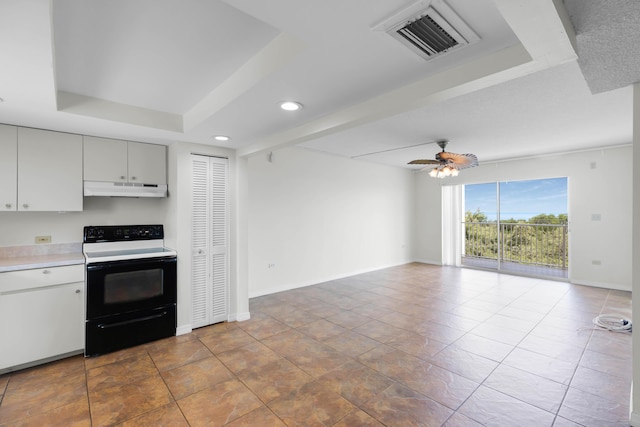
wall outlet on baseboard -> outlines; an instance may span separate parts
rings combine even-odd
[[[39,243],[37,244],[44,243],[51,243],[51,236],[49,235],[45,236],[35,236],[35,243]]]

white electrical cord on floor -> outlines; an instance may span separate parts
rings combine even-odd
[[[618,315],[612,314],[603,314],[598,316],[593,319],[593,323],[597,326],[613,332],[631,332],[632,328],[632,324],[629,320],[622,318]]]

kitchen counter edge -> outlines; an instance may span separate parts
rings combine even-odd
[[[13,257],[0,259],[0,273],[5,272],[45,268],[82,264],[86,263],[84,256],[81,252],[79,253],[53,254],[47,255],[41,255],[21,257]]]

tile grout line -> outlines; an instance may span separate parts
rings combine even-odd
[[[589,333],[589,337],[582,351],[575,368],[572,374],[564,394],[561,400],[558,410],[554,419],[554,424],[556,419],[560,416],[559,413],[563,406],[572,384],[576,373],[580,366],[580,363],[590,343],[593,336],[593,329],[591,329]],[[602,310],[602,306],[604,306],[604,300],[603,302],[600,311]],[[576,424],[580,424],[575,421],[571,420],[569,421],[575,422]]]
[[[462,407],[481,386],[483,386],[486,381],[499,367],[503,365],[505,360],[517,349],[519,344],[523,342],[529,335],[533,329],[542,323],[542,321],[546,319],[550,312],[560,303],[560,298],[553,306],[550,310],[546,312],[542,318],[525,334],[523,338],[519,340],[498,364],[484,379],[478,386],[456,410],[456,412]],[[519,401],[537,408],[547,412],[554,416],[553,420],[551,424],[553,426],[562,405],[562,401],[564,400],[564,395],[562,400],[558,406],[558,409],[555,414],[544,409],[531,404],[518,398],[502,392],[502,391],[494,389],[493,387],[485,386],[493,390],[506,395]],[[524,293],[510,303],[506,305],[503,309],[508,307],[512,304],[518,299],[524,295]],[[464,334],[463,337],[469,334],[473,331],[473,329]],[[497,312],[490,316],[487,320],[496,315]],[[568,290],[561,296],[563,297],[569,292]],[[469,417],[475,421],[480,422],[480,421],[473,418]],[[565,390],[565,396],[569,386],[567,384],[567,390]],[[460,337],[457,341],[462,338]],[[509,365],[504,365],[509,367]],[[577,370],[577,364],[576,367]],[[575,369],[574,372],[575,375]]]
[[[89,390],[88,377],[88,370],[86,364],[86,357],[83,361],[84,372],[83,372],[85,379],[85,385],[87,404],[89,420],[90,426],[93,426],[93,418],[91,408],[92,407]]]
[[[261,402],[263,406],[267,409],[276,417],[284,423],[282,424],[286,424],[278,415],[274,413],[272,409],[268,406],[267,402],[265,402],[257,395],[253,391],[241,378],[224,363],[224,361],[219,358],[212,350],[207,347],[205,343],[201,341],[201,337],[196,335],[196,339],[212,353],[212,356],[218,360],[234,377],[234,379],[241,383],[245,387]],[[253,410],[230,421],[232,422],[241,418],[245,416],[254,411]],[[261,341],[249,334],[256,342],[261,342]],[[188,423],[187,417],[183,414],[184,418]],[[247,334],[249,333],[243,330]],[[279,355],[279,357],[284,358]]]

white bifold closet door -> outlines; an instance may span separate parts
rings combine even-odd
[[[228,159],[196,155],[192,155],[192,251],[191,272],[192,294],[192,327],[195,328],[227,320],[229,315],[229,271],[228,248],[229,244],[227,175],[228,171]]]

